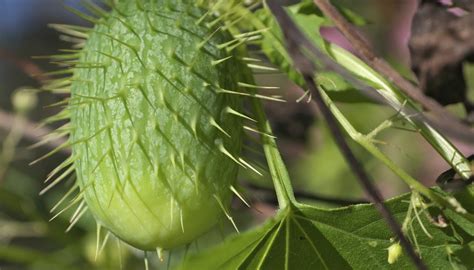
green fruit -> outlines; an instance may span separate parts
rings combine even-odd
[[[223,213],[231,198],[230,186],[236,178],[242,141],[241,119],[227,112],[241,108],[241,99],[223,89],[236,91],[239,81],[248,71],[234,51],[218,46],[232,40],[231,35],[216,26],[210,27],[201,19],[206,12],[196,7],[193,1],[131,0],[117,2],[109,13],[103,14],[90,32],[73,70],[70,101],[71,141],[75,168],[80,189],[89,209],[99,223],[125,242],[143,250],[168,249],[188,243],[214,226]]]

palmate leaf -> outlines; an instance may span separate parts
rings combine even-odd
[[[230,239],[218,246],[191,257],[184,261],[181,269],[270,269],[274,270],[283,269],[412,269],[413,267],[408,257],[402,254],[400,258],[393,264],[387,263],[388,253],[387,248],[393,243],[392,234],[379,214],[373,206],[368,204],[353,206],[331,210],[325,210],[306,205],[296,204],[288,207],[280,211],[274,218],[258,228]],[[468,265],[467,258],[462,258],[461,253],[470,250],[469,242],[474,240],[455,224],[450,224],[445,228],[437,227],[427,219],[428,215],[421,214],[419,217],[430,236],[423,232],[418,219],[413,217],[411,237],[416,237],[417,246],[425,263],[432,269],[451,269],[458,265]],[[409,205],[410,195],[406,194],[386,202],[386,204],[400,223],[405,219]],[[464,245],[459,243],[462,236]]]

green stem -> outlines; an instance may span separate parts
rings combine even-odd
[[[261,135],[261,139],[263,146],[269,169],[276,193],[280,209],[283,209],[290,205],[294,204],[296,202],[293,190],[287,169],[282,159],[274,138],[266,135]],[[254,97],[252,103],[258,123],[259,131],[263,134],[273,135],[271,127],[263,109],[262,102]]]
[[[381,161],[403,180],[407,185],[423,194],[428,197],[434,199],[436,198],[436,194],[412,177],[399,167],[390,159],[373,144],[370,137],[362,134],[355,129],[336,106],[326,93],[325,91],[321,91],[324,100],[340,124],[352,139],[358,143],[374,156]]]
[[[354,128],[324,91],[320,91],[324,100],[335,117],[343,128],[353,140],[357,142],[375,157],[381,161],[398,176],[412,189],[422,194],[439,205],[450,209],[456,211],[454,207],[447,200],[436,193],[419,182],[398,166],[378,148],[372,143],[372,138],[367,135],[363,135]],[[458,213],[472,221],[474,221],[473,215]]]
[[[371,68],[349,52],[333,44],[327,43],[325,48],[331,57],[337,62],[353,73],[357,76],[374,84],[379,93],[396,108],[401,108],[406,107],[415,112],[419,111],[413,101],[404,95],[399,90],[395,88]],[[469,162],[457,148],[448,140],[436,130],[424,121],[411,119],[411,116],[402,114],[402,116],[410,123],[414,125],[425,139],[451,166],[463,179],[469,179],[473,174]]]

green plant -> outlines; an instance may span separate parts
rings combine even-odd
[[[270,70],[275,68],[252,63],[259,60],[247,56],[245,45],[258,46],[273,65],[301,87],[309,87],[307,79],[286,47],[281,29],[264,1],[199,1],[199,9],[193,1],[108,1],[112,12],[107,12],[87,0],[84,5],[99,18],[82,15],[96,25],[92,30],[71,26],[55,26],[60,30],[81,40],[77,45],[80,49],[69,54],[51,57],[72,66],[57,73],[73,73],[72,77],[55,81],[44,88],[54,91],[70,88],[71,96],[64,111],[49,120],[71,119],[71,124],[58,130],[59,135],[70,135],[70,141],[63,147],[72,147],[73,155],[52,173],[57,176],[45,190],[49,189],[75,171],[78,182],[64,198],[76,192],[75,198],[64,209],[79,205],[71,220],[73,225],[89,208],[100,224],[124,241],[144,250],[173,248],[188,243],[214,225],[216,217],[223,213],[230,218],[228,206],[238,166],[259,172],[240,155],[243,121],[256,122],[256,127],[245,126],[259,134],[278,201],[279,211],[275,217],[256,229],[237,236],[207,251],[188,256],[183,260],[182,269],[327,269],[401,268],[413,267],[408,256],[402,254],[396,238],[372,205],[361,205],[331,210],[322,209],[299,202],[295,197],[289,177],[259,99],[280,100],[276,97],[258,94],[256,90],[272,87],[254,85],[249,69]],[[314,34],[314,29],[330,22],[311,1],[303,1],[286,9],[296,24],[308,37],[312,45],[345,70],[349,75],[320,72],[313,76],[323,101],[349,136],[390,169],[412,189],[410,193],[385,202],[396,221],[403,224],[401,230],[427,265],[439,268],[471,267],[472,263],[466,254],[472,247],[473,238],[472,185],[467,187],[465,192],[452,194],[436,188],[427,188],[394,163],[377,145],[377,135],[400,122],[417,130],[464,180],[472,177],[471,165],[453,145],[424,119],[413,119],[406,111],[421,113],[417,103],[372,68],[348,52],[323,40],[321,36]],[[352,91],[359,86],[346,76],[358,80],[379,92],[387,103],[397,111],[395,115],[367,134],[360,133],[336,106],[333,100],[344,95],[337,91]],[[241,113],[243,97],[249,97],[252,114]],[[324,61],[308,54],[307,60],[317,67],[324,67]],[[344,12],[346,17],[355,21],[359,19],[355,14]]]

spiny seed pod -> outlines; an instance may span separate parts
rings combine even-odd
[[[45,191],[75,169],[80,194],[72,203],[81,203],[72,220],[77,220],[87,207],[100,224],[127,243],[144,250],[168,249],[188,243],[211,228],[225,212],[231,197],[231,185],[235,181],[239,165],[250,168],[249,164],[239,157],[242,143],[242,118],[249,118],[240,112],[242,95],[252,95],[240,91],[238,87],[246,84],[249,72],[235,46],[242,43],[220,27],[210,13],[197,7],[193,0],[129,0],[116,2],[107,13],[96,6],[89,6],[100,18],[84,17],[96,23],[93,29],[85,30],[79,27],[56,26],[59,30],[77,37],[87,37],[86,41],[78,45],[83,48],[69,56],[56,57],[64,61],[75,58],[71,70],[72,78],[59,80],[44,88],[61,89],[70,82],[71,97],[66,110],[53,120],[70,118],[70,134],[68,146],[72,146],[72,156],[52,173],[66,170]]]

